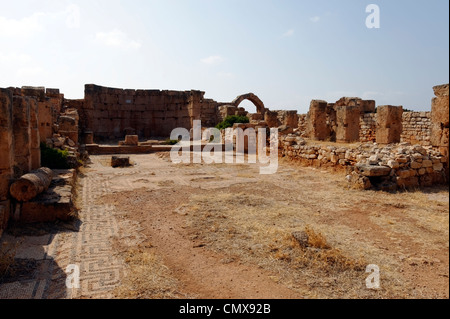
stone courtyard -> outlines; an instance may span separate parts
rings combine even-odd
[[[355,97],[344,97],[334,103],[313,99],[308,114],[299,114],[295,111],[273,111],[253,93],[244,94],[227,103],[205,98],[205,91],[124,90],[87,84],[84,99],[67,100],[58,90],[39,87],[6,88],[0,90],[0,267],[0,299],[169,298],[362,298],[448,298],[448,264],[449,84],[434,87],[434,98],[429,112],[406,112],[402,106],[381,105]],[[279,169],[275,175],[259,175],[257,164],[175,164],[170,161],[168,139],[173,129],[180,127],[193,132],[195,121],[202,121],[203,127],[213,127],[231,115],[248,117],[248,124],[236,123],[233,128],[279,129]],[[381,265],[384,271],[385,287],[380,291],[364,290],[365,267],[369,264]],[[67,158],[67,168],[42,168],[43,154],[51,150]],[[324,238],[321,245],[298,243],[293,235],[303,231],[311,238]],[[67,285],[73,265],[79,270],[80,288]],[[250,114],[240,106],[245,99],[256,105],[257,114]]]

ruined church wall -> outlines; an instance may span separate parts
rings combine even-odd
[[[78,106],[80,115],[80,126],[82,133],[92,132],[96,140],[108,140],[123,138],[126,132],[132,131],[141,138],[162,137],[169,137],[173,129],[178,128],[192,129],[193,120],[202,120],[203,125],[215,125],[217,121],[217,103],[212,100],[204,100],[204,92],[196,91],[171,91],[149,90],[128,90],[102,87],[94,85],[86,85],[84,103]]]

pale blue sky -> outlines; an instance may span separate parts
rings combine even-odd
[[[225,102],[233,100],[237,95],[252,92],[259,96],[269,108],[296,110],[306,114],[311,99],[323,99],[333,103],[343,96],[355,96],[376,100],[378,105],[386,104],[401,105],[413,110],[431,110],[432,86],[449,82],[449,0],[410,1],[400,0],[320,0],[316,1],[220,0],[111,0],[30,0],[0,1],[0,87],[29,85],[60,88],[67,98],[84,98],[84,84],[90,83],[122,88],[191,90],[195,88],[206,92],[206,97]],[[372,3],[377,4],[381,11],[381,29],[367,29],[365,22],[367,17],[366,6]]]

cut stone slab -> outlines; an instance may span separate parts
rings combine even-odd
[[[130,157],[118,156],[113,156],[111,160],[111,165],[113,168],[122,167],[127,167],[131,166],[130,161]]]
[[[382,166],[368,165],[361,164],[357,165],[357,167],[361,175],[368,177],[376,177],[389,176],[391,172],[391,168],[390,167]]]

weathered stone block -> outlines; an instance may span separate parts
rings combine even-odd
[[[318,140],[325,140],[331,137],[331,130],[327,123],[327,110],[328,104],[326,101],[316,100],[311,101],[310,109],[308,115],[308,123],[307,130],[309,135],[311,139]]]
[[[360,107],[357,105],[353,106],[336,106],[337,126],[336,134],[336,138],[338,142],[352,142],[359,141],[360,137],[360,120],[361,116]]]
[[[355,167],[357,167],[357,171],[362,175],[368,177],[374,177],[389,176],[391,172],[391,168],[389,167],[383,166],[367,165],[363,164],[359,164]]]
[[[125,137],[125,141],[124,145],[135,146],[139,145],[139,137],[136,135],[128,135]]]
[[[362,113],[375,113],[376,109],[376,101],[372,100],[361,100],[360,103],[360,108]]]
[[[281,124],[278,118],[278,114],[277,112],[267,111],[266,112],[264,116],[265,121],[270,128],[275,128],[280,126]]]
[[[394,106],[386,105],[378,107],[377,116],[377,143],[382,144],[400,143],[403,126],[403,106]]]
[[[131,166],[130,159],[129,157],[121,156],[113,156],[111,160],[111,166],[115,168],[120,167],[127,167]]]

